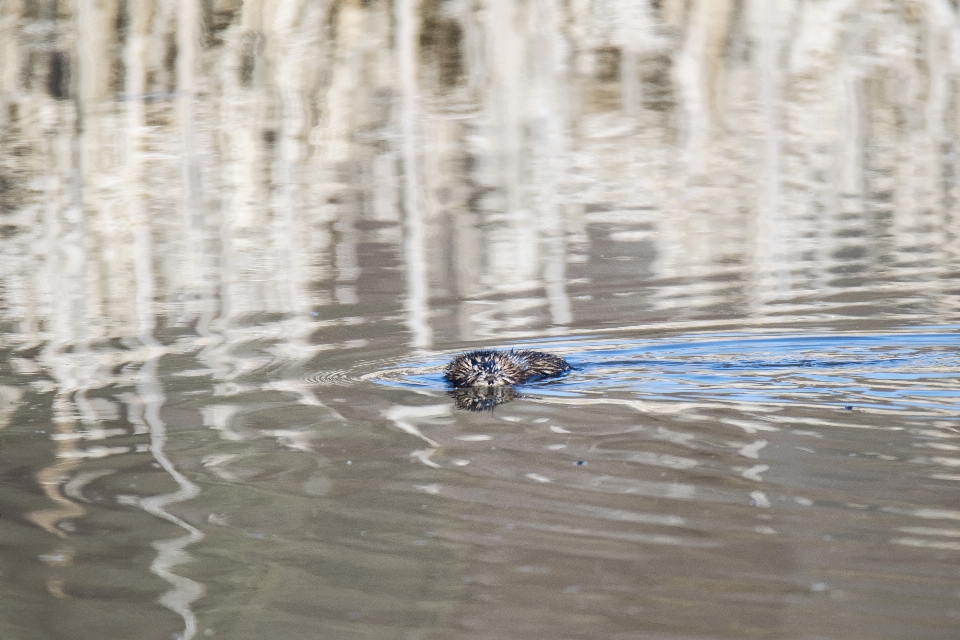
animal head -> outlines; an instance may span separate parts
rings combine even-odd
[[[459,356],[449,365],[446,372],[448,380],[457,387],[478,387],[505,386],[517,384],[519,371],[521,366],[510,353],[487,351],[475,351]]]

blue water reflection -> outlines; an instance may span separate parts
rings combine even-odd
[[[908,331],[866,335],[760,335],[745,333],[692,334],[666,339],[628,341],[591,339],[546,345],[538,343],[536,348],[552,348],[564,355],[575,368],[568,376],[521,387],[522,392],[544,396],[571,397],[628,392],[648,400],[708,400],[735,403],[819,403],[903,410],[912,409],[956,410],[960,405],[960,388],[954,383],[960,373],[960,335],[944,326],[930,331]],[[413,367],[414,374],[396,377],[387,372],[378,382],[402,387],[440,389],[446,387],[441,370],[445,358],[432,358]]]

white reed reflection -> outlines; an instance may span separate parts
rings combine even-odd
[[[190,500],[200,494],[199,487],[187,479],[177,468],[166,452],[168,436],[166,426],[159,415],[164,399],[161,385],[157,376],[157,361],[164,351],[154,343],[153,354],[139,370],[138,394],[144,403],[143,421],[150,434],[150,452],[154,459],[176,483],[177,489],[173,492],[140,498],[139,504],[146,512],[169,522],[186,531],[185,535],[167,539],[156,540],[152,543],[157,552],[149,570],[172,585],[171,589],[160,597],[159,602],[182,617],[184,622],[183,640],[189,640],[195,636],[197,623],[192,603],[204,594],[205,588],[203,584],[178,574],[174,568],[191,560],[186,548],[204,539],[203,532],[168,510],[170,505]]]
[[[923,298],[951,313],[940,284],[959,257],[951,208],[956,189],[940,177],[953,172],[948,147],[956,136],[949,86],[956,72],[956,11],[944,0],[916,4],[923,19],[908,23],[878,9],[852,23],[840,3],[627,3],[611,0],[564,5],[546,0],[528,5],[492,0],[473,13],[457,2],[345,3],[336,10],[287,2],[220,12],[204,25],[196,1],[131,6],[78,5],[76,15],[55,24],[65,46],[75,29],[77,42],[25,77],[10,56],[1,59],[8,145],[33,140],[8,201],[17,233],[5,238],[3,278],[14,304],[10,312],[29,334],[50,317],[40,299],[52,293],[29,275],[37,252],[46,253],[52,277],[91,325],[130,326],[134,235],[147,229],[162,249],[153,259],[163,276],[163,314],[228,330],[233,318],[262,312],[302,314],[318,305],[363,303],[386,264],[361,264],[361,245],[372,240],[390,248],[401,267],[409,343],[422,348],[441,336],[466,340],[496,332],[488,316],[471,314],[467,305],[522,291],[543,301],[529,328],[564,327],[592,305],[569,291],[605,280],[598,270],[602,253],[580,211],[632,210],[619,231],[648,233],[651,272],[631,273],[626,263],[614,270],[635,285],[671,278],[696,280],[733,265],[742,290],[728,295],[747,314],[764,315],[783,298],[843,291],[852,286],[833,274],[848,267],[874,274],[885,264],[919,269]],[[15,50],[42,52],[29,16],[13,16],[23,28],[6,33]],[[438,319],[436,298],[454,295],[455,322]],[[919,63],[897,42],[921,42]],[[44,215],[48,236],[35,235]],[[122,71],[118,85],[106,60]]]
[[[384,411],[384,417],[391,421],[397,428],[426,442],[430,449],[424,450],[414,450],[409,454],[412,458],[430,467],[439,468],[439,464],[429,458],[441,447],[441,443],[425,435],[422,431],[418,423],[429,423],[438,419],[450,416],[453,408],[448,404],[441,405],[413,406],[398,405]]]
[[[427,318],[428,296],[424,242],[425,238],[420,205],[417,152],[417,131],[418,95],[416,75],[416,42],[419,32],[416,13],[417,3],[413,0],[398,0],[395,4],[396,39],[398,72],[400,87],[400,128],[403,174],[402,189],[404,242],[403,247],[407,288],[405,306],[407,316],[406,323],[411,335],[411,346],[421,349],[429,348],[431,342],[431,334]]]

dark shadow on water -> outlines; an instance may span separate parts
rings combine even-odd
[[[497,387],[483,387],[460,389],[455,389],[449,392],[454,399],[455,404],[458,409],[472,411],[488,411],[499,405],[507,403],[521,396],[513,387],[495,386]]]

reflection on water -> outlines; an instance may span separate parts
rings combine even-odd
[[[516,399],[518,395],[515,388],[498,386],[496,387],[487,387],[460,389],[451,390],[450,394],[454,399],[457,408],[472,411],[479,411],[490,410],[509,401]]]
[[[408,632],[449,637],[951,637],[960,623],[957,505],[958,313],[958,14],[948,0],[873,3],[634,0],[243,2],[13,2],[0,7],[0,520],[4,638],[389,637]],[[449,397],[439,370],[450,355],[468,348],[523,345],[568,356],[576,369],[565,378],[519,387],[512,402],[479,413],[455,411],[491,398]]]

